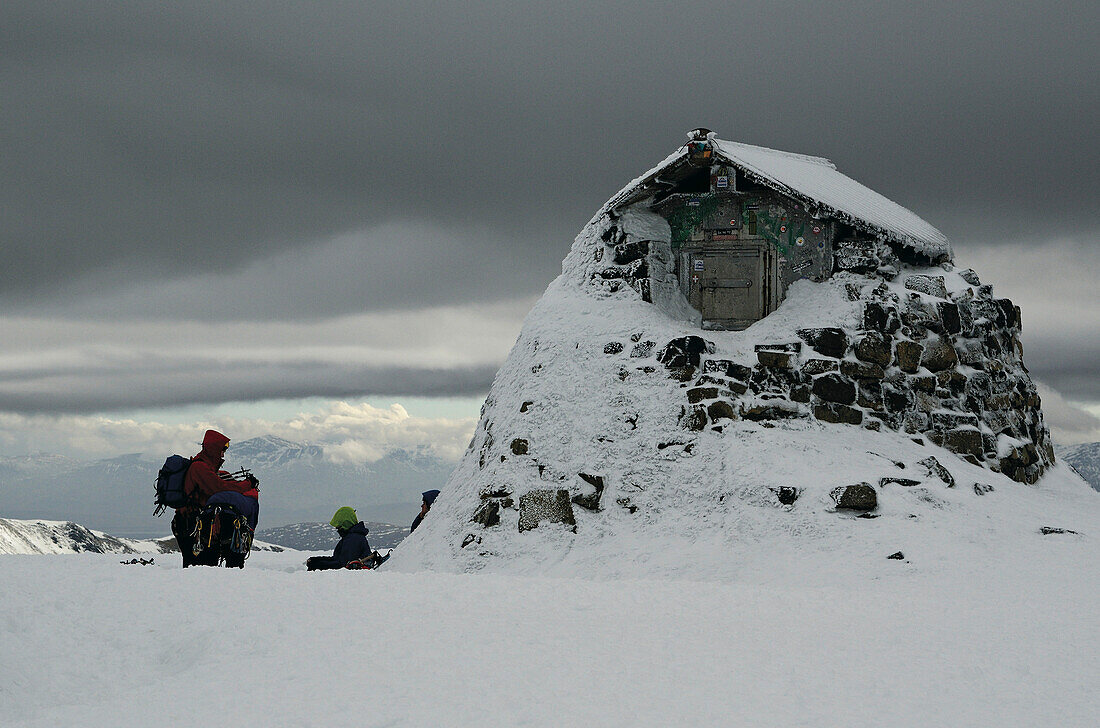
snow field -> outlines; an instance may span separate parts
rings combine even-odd
[[[758,560],[733,581],[594,580],[487,574],[304,572],[302,553],[254,554],[244,570],[182,569],[166,554],[152,567],[121,566],[117,556],[8,556],[0,558],[0,713],[6,726],[115,726],[247,724],[277,726],[505,726],[528,725],[660,726],[671,725],[875,726],[1094,725],[1098,710],[1100,626],[1094,615],[1100,572],[1092,539],[1067,535],[1018,539],[993,555],[964,550],[951,562],[890,561],[882,555],[856,563],[824,554],[780,554],[772,565]],[[792,557],[805,578],[770,577]]]

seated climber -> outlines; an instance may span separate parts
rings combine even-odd
[[[410,533],[416,530],[430,510],[431,506],[441,491],[432,489],[422,493],[422,498],[423,496],[421,511],[414,520],[410,528]]]
[[[329,523],[336,528],[341,537],[331,557],[323,556],[311,557],[306,561],[307,571],[345,568],[354,563],[371,564],[365,568],[373,568],[373,564],[378,563],[383,560],[381,556],[371,550],[367,538],[368,528],[358,517],[353,508],[345,506],[338,509]]]

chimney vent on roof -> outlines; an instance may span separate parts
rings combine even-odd
[[[689,140],[687,146],[689,163],[695,166],[711,166],[713,159],[713,141],[716,137],[715,133],[705,128],[697,128],[687,133]]]

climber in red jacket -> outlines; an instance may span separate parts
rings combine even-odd
[[[209,499],[219,493],[238,494],[231,502],[238,507],[254,529],[258,512],[258,482],[251,474],[244,480],[227,479],[228,474],[221,470],[230,439],[216,430],[206,430],[201,450],[192,460],[184,480],[184,489],[190,498],[190,505],[178,508],[172,523],[172,529],[181,550],[184,568],[197,562],[192,552],[194,527],[197,515],[206,504]]]

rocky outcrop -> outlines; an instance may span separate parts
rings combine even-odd
[[[877,494],[875,488],[866,482],[837,488],[830,493],[838,509],[864,511],[874,510],[877,506]]]
[[[976,286],[948,294],[943,277],[917,273],[905,277],[906,299],[870,278],[862,286],[849,285],[849,298],[859,303],[861,329],[853,334],[835,326],[797,330],[800,341],[756,345],[757,360],[752,367],[726,359],[713,358],[714,344],[691,336],[667,342],[660,355],[674,378],[684,383],[688,405],[680,413],[681,426],[697,432],[724,419],[774,420],[802,417],[878,430],[884,428],[921,436],[967,460],[1025,483],[1034,483],[1055,460],[1051,440],[1041,412],[1038,393],[1021,360],[1019,309],[1006,299],[995,299],[990,286]]]

